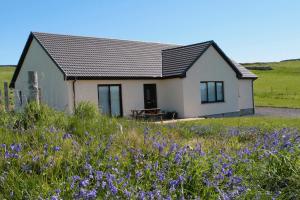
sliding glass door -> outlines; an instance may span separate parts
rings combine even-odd
[[[121,85],[98,85],[98,99],[99,103],[98,103],[101,113],[104,114],[114,116],[122,116],[122,109],[121,90]]]

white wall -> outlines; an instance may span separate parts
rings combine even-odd
[[[231,112],[235,112],[239,111],[238,91],[239,89],[238,79],[237,79],[236,74],[232,69],[213,47],[211,46],[194,64],[187,72],[186,76],[183,80],[184,111],[184,117],[195,117],[207,115],[226,113]],[[224,81],[224,98],[225,102],[212,103],[206,104],[201,104],[200,81]]]
[[[23,95],[27,98],[29,94],[28,83],[28,71],[37,71],[38,73],[39,88],[41,88],[42,92],[42,101],[52,107],[59,110],[69,110],[68,97],[67,93],[68,89],[67,82],[64,81],[64,77],[62,73],[39,44],[35,39],[33,39],[26,56],[18,76],[15,83],[15,88],[16,92],[21,90]],[[20,108],[19,102],[16,97],[16,109]]]
[[[166,101],[170,99],[166,95],[166,91],[163,85],[162,80],[77,80],[75,83],[75,89],[76,103],[79,103],[81,101],[88,101],[98,106],[98,90],[97,88],[98,84],[121,84],[122,92],[123,114],[125,116],[129,116],[132,109],[144,109],[144,93],[143,84],[156,84],[157,92],[157,106],[163,110],[165,110],[167,105]],[[74,105],[72,104],[72,98],[70,98],[70,104]],[[68,81],[71,86],[73,81]],[[72,96],[74,92],[69,92]],[[72,87],[68,88],[71,91]]]
[[[181,118],[185,117],[184,116],[183,97],[183,79],[179,78],[175,78],[173,79],[169,79],[161,80],[161,92],[160,96],[162,96],[161,106],[166,110],[169,111],[175,111],[178,113],[178,117]]]
[[[239,80],[239,107],[240,109],[244,109],[253,108],[253,104],[252,91],[252,80],[246,79],[242,79],[244,80]]]

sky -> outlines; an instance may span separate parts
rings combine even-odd
[[[300,0],[294,0],[164,0],[55,0],[0,0],[0,64],[17,64],[27,39],[31,31],[110,38],[134,40],[166,43],[186,45],[210,40],[214,40],[229,57],[239,62],[278,61],[286,59],[300,58]]]

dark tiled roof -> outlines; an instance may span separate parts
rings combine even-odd
[[[189,67],[203,54],[212,43],[214,41],[207,41],[209,42],[205,42],[191,45],[183,46],[175,48],[164,50],[162,52],[162,67],[163,65],[162,75],[165,77],[175,76],[180,75],[184,76]]]
[[[142,42],[122,40],[86,37],[40,33],[34,32],[33,34],[65,73],[66,76],[83,77],[152,77],[161,77],[162,71],[162,61],[161,50],[168,48],[176,47],[179,45],[170,45],[166,44]]]
[[[157,78],[180,77],[184,77],[186,72],[199,57],[212,45],[213,45],[220,54],[236,73],[238,78],[256,78],[256,76],[240,65],[231,61],[216,44],[215,42],[211,41],[184,46],[167,44],[133,41],[112,39],[87,37],[54,34],[34,32],[30,34],[12,79],[10,87],[14,87],[14,84],[33,38],[37,40],[64,75],[66,79],[72,79],[76,78],[81,79],[129,78]]]

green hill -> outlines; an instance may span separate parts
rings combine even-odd
[[[255,81],[254,85],[255,99],[255,104],[258,106],[286,107],[295,108],[300,108],[300,60],[295,60],[293,61],[278,62],[266,63],[262,63],[244,64],[244,66],[256,66],[258,67],[269,66],[273,68],[273,70],[251,70],[260,77]]]
[[[4,83],[5,81],[9,83],[10,83],[13,73],[15,69],[15,67],[0,67],[0,89],[2,92],[3,94],[4,88]]]

